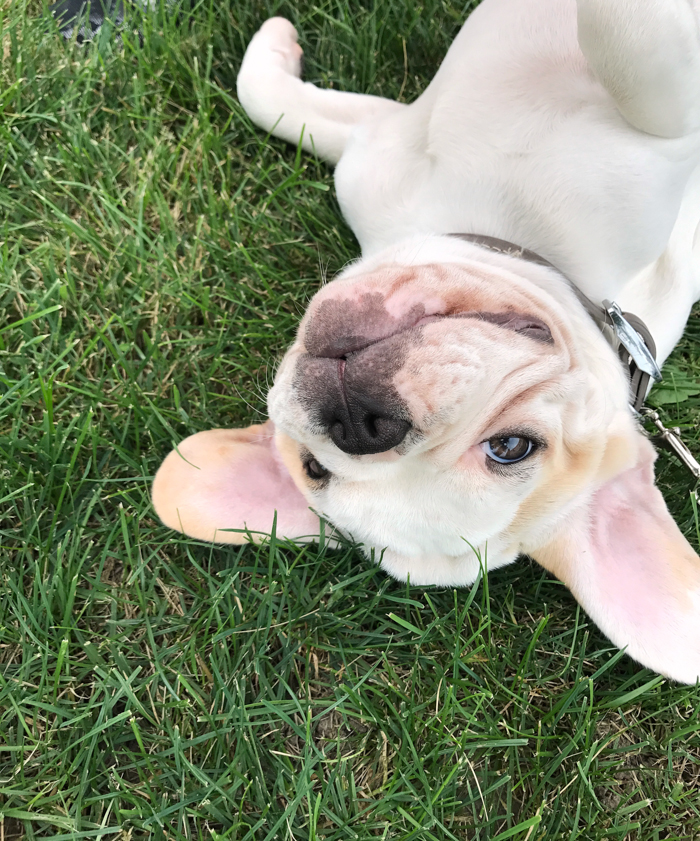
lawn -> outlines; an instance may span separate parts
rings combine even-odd
[[[357,245],[339,213],[329,167],[253,129],[236,101],[234,80],[247,42],[265,17],[280,12],[297,23],[306,52],[306,77],[320,84],[411,100],[424,88],[473,3],[323,0],[319,3],[202,2],[179,13],[161,9],[134,31],[84,47],[64,42],[43,16],[41,3],[4,2],[0,9],[3,55],[0,83],[0,587],[0,838],[229,839],[239,841],[387,839],[505,841],[700,838],[700,688],[678,686],[638,666],[610,645],[559,582],[525,559],[466,590],[413,588],[391,581],[352,547],[292,546],[272,538],[261,547],[213,547],[175,535],[156,522],[148,492],[155,469],[174,443],[199,430],[261,420],[274,367],[313,292],[357,254]],[[690,386],[661,394],[663,419],[686,428],[686,442],[700,452],[700,397],[691,394],[700,373],[700,318],[696,314],[667,369],[667,380]],[[687,476],[671,456],[660,456],[659,483],[682,529],[697,546],[698,525]]]

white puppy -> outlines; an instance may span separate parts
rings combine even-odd
[[[338,200],[362,247],[363,257],[314,297],[268,397],[270,423],[245,430],[213,430],[190,437],[169,456],[154,480],[154,507],[166,524],[201,539],[243,543],[247,530],[269,532],[276,510],[278,534],[293,538],[319,534],[317,512],[365,546],[390,574],[417,584],[468,585],[484,566],[493,570],[527,553],[565,582],[608,637],[640,662],[677,680],[693,682],[700,676],[700,560],[675,525],[653,481],[654,452],[629,407],[629,371],[596,321],[606,298],[639,317],[652,333],[660,365],[678,341],[700,286],[700,29],[697,0],[485,0],[469,18],[428,89],[411,105],[314,87],[299,80],[301,51],[293,25],[278,17],[265,22],[247,50],[237,83],[241,104],[258,125],[335,163]]]

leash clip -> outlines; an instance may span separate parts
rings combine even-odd
[[[657,382],[662,381],[662,375],[654,357],[637,331],[624,316],[617,303],[613,301],[603,300],[603,306],[610,319],[613,331],[618,341],[627,351],[639,370],[649,375]]]
[[[669,450],[676,455],[681,462],[696,480],[700,480],[700,465],[687,447],[682,441],[680,437],[680,429],[676,427],[671,429],[666,428],[662,422],[657,412],[647,407],[643,407],[639,410],[639,414],[648,419],[654,424],[659,433],[658,437],[663,445]]]

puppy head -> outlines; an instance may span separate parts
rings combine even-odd
[[[316,295],[280,368],[267,404],[289,464],[301,478],[300,489],[314,509],[382,558],[382,565],[392,574],[419,584],[469,584],[479,572],[479,559],[491,569],[514,560],[530,535],[547,526],[562,508],[598,476],[611,429],[623,418],[634,432],[626,405],[626,385],[619,364],[597,364],[560,304],[537,285],[505,269],[475,263],[451,262],[416,265],[380,264],[365,272],[361,264]],[[620,462],[624,464],[629,448],[621,443]],[[592,323],[583,326],[600,340]]]
[[[375,554],[388,573],[416,584],[465,585],[475,580],[482,565],[493,570],[528,552],[565,581],[618,645],[629,645],[632,655],[666,674],[693,681],[700,670],[700,633],[687,632],[693,653],[671,668],[658,655],[658,632],[641,644],[644,612],[623,604],[625,593],[600,583],[621,556],[627,559],[615,582],[636,574],[633,558],[610,518],[615,514],[638,539],[644,528],[651,551],[669,556],[646,563],[636,599],[658,591],[658,572],[666,563],[683,570],[663,573],[668,597],[690,603],[678,587],[700,594],[699,561],[678,531],[653,485],[652,450],[635,425],[628,408],[625,373],[573,295],[549,293],[549,271],[537,266],[538,282],[515,273],[510,257],[485,263],[462,258],[445,262],[375,261],[357,264],[314,297],[267,400],[272,423],[252,443],[224,442],[215,460],[217,475],[206,469],[200,435],[231,435],[222,431],[194,436],[168,457],[153,486],[156,508],[166,523],[195,536],[240,541],[244,536],[220,528],[267,529],[277,509],[279,527],[289,538],[314,534],[318,524],[309,507]],[[685,612],[691,628],[700,629],[699,614]],[[637,495],[635,506],[626,504],[633,489]]]

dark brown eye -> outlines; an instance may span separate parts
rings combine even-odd
[[[314,458],[309,458],[304,463],[304,469],[307,475],[310,478],[314,480],[319,480],[324,478],[329,475],[329,471],[325,468]]]
[[[522,460],[532,453],[535,448],[534,442],[529,438],[514,435],[500,436],[489,439],[480,445],[489,458],[501,464],[511,464]]]

